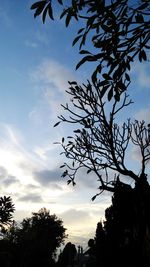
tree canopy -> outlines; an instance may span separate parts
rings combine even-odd
[[[25,266],[29,267],[32,266],[41,266],[45,267],[51,265],[49,266],[53,266],[56,249],[60,247],[64,240],[67,236],[65,233],[65,229],[63,225],[63,221],[57,218],[56,214],[50,215],[49,211],[43,208],[37,212],[32,213],[32,216],[23,220],[20,224],[15,223],[9,228],[2,241],[6,243],[7,241],[7,249],[9,254],[11,254],[12,260],[12,266],[22,266],[22,261]]]
[[[31,6],[31,9],[35,10],[34,17],[41,16],[44,24],[47,16],[52,20],[54,19],[53,11],[57,8],[57,1],[62,7],[62,11],[60,15],[60,19],[65,18],[65,24],[67,28],[72,20],[77,21],[79,28],[74,40],[73,41],[73,47],[77,42],[79,45],[79,52],[83,57],[76,67],[77,69],[86,62],[96,62],[96,66],[93,67],[92,80],[94,84],[97,84],[103,88],[102,91],[104,95],[107,91],[109,101],[113,96],[118,100],[120,99],[120,95],[126,90],[130,83],[130,72],[131,64],[137,60],[141,62],[147,60],[147,52],[150,47],[149,45],[150,35],[150,5],[149,1],[139,0],[141,1],[123,0],[119,1],[115,0],[111,1],[107,0],[96,1],[90,0],[75,0],[71,1],[59,0],[55,1],[47,0],[42,1],[38,1]]]
[[[76,127],[72,135],[62,139],[60,143],[63,149],[63,153],[68,160],[60,167],[65,169],[61,177],[69,177],[68,182],[75,184],[75,178],[79,170],[83,168],[87,168],[87,174],[93,172],[97,175],[100,184],[99,188],[100,192],[93,197],[93,201],[97,195],[106,190],[114,192],[117,179],[120,175],[124,183],[133,181],[137,183],[141,180],[145,182],[147,178],[146,169],[146,165],[150,158],[150,152],[149,148],[150,140],[150,125],[146,125],[144,121],[132,121],[129,119],[121,124],[118,124],[118,117],[132,102],[127,89],[131,82],[130,77],[130,70],[133,62],[140,61],[141,63],[148,60],[148,55],[150,35],[150,5],[149,1],[134,1],[129,0],[115,1],[108,1],[78,0],[67,3],[67,1],[57,1],[63,8],[60,18],[65,17],[65,24],[67,28],[74,18],[80,27],[72,45],[79,43],[79,53],[84,56],[77,65],[76,68],[87,62],[95,62],[96,66],[87,81],[87,83],[80,85],[75,81],[69,81],[69,90],[66,90],[71,99],[70,103],[62,106],[66,112],[65,115],[59,115],[59,121],[53,126],[57,126],[61,122],[70,124]],[[41,15],[44,23],[47,15],[53,20],[53,11],[56,6],[53,1],[40,1],[33,4],[30,8],[35,11],[34,18]],[[141,157],[138,175],[135,171],[128,167],[127,160],[131,146],[135,146],[139,149]]]
[[[0,197],[0,228],[2,228],[6,225],[10,224],[12,221],[13,215],[12,215],[15,210],[14,203],[13,205],[12,200],[10,196],[9,197],[3,196],[5,197]]]

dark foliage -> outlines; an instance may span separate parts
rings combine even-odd
[[[150,35],[150,5],[149,1],[115,0],[114,1],[104,0],[99,1],[87,0],[68,1],[62,0],[63,1],[58,0],[57,2],[62,5],[62,12],[59,19],[65,18],[65,24],[67,28],[72,20],[75,19],[80,27],[81,24],[83,28],[79,28],[78,33],[73,42],[74,45],[79,42],[79,48],[80,54],[84,56],[75,68],[78,68],[86,62],[97,62],[97,67],[93,70],[92,79],[95,84],[97,81],[97,77],[100,78],[101,85],[103,86],[108,94],[108,101],[114,96],[118,101],[120,97],[120,94],[126,90],[130,81],[130,73],[131,63],[138,59],[141,62],[147,60],[147,51],[150,47],[149,45]],[[38,1],[31,6],[31,9],[35,10],[34,17],[41,15],[44,23],[47,15],[53,20],[53,10],[52,6],[53,2],[52,0]],[[87,47],[86,51],[84,47]]]
[[[70,242],[68,242],[65,246],[62,252],[59,257],[58,263],[58,267],[65,267],[67,266],[74,267],[76,262],[77,251],[75,245]]]
[[[60,18],[65,18],[66,27],[68,27],[72,19],[76,20],[79,26],[79,30],[72,44],[79,43],[79,52],[83,57],[76,67],[77,70],[85,62],[94,63],[93,71],[86,84],[79,85],[76,81],[69,82],[69,88],[67,91],[71,100],[69,104],[62,105],[68,116],[61,115],[55,126],[59,125],[61,121],[76,127],[72,135],[62,139],[61,143],[63,150],[62,154],[71,161],[64,164],[60,167],[65,169],[61,177],[69,177],[68,183],[75,185],[75,178],[78,171],[83,168],[87,170],[87,174],[92,173],[96,174],[100,183],[99,189],[99,193],[92,198],[93,200],[101,193],[105,190],[113,192],[112,206],[106,210],[106,220],[104,225],[98,224],[96,239],[96,251],[98,266],[135,266],[139,264],[142,266],[149,266],[150,262],[149,256],[150,254],[150,214],[148,204],[150,200],[150,191],[146,173],[146,165],[150,158],[150,124],[146,125],[144,121],[135,121],[133,122],[129,119],[121,125],[117,123],[117,114],[121,116],[121,112],[132,103],[127,94],[127,89],[131,82],[130,77],[130,72],[133,62],[137,61],[142,62],[148,60],[148,55],[150,35],[150,2],[142,0],[136,1],[127,0],[115,1],[105,1],[81,0],[71,1],[70,5],[65,1],[58,1],[64,8]],[[128,153],[131,146],[136,146],[139,150],[141,157],[138,174],[127,166]],[[39,1],[30,8],[35,9],[35,15],[44,15],[43,21],[45,21],[46,15],[45,6],[37,13]],[[51,5],[52,1],[44,1]],[[134,181],[133,188],[129,185]]]
[[[58,219],[56,215],[50,215],[49,211],[44,208],[38,212],[33,214],[31,218],[24,219],[20,225],[13,224],[10,228],[3,239],[0,243],[2,248],[4,243],[6,247],[5,253],[6,252],[11,256],[11,267],[31,267],[37,266],[41,267],[54,266],[55,262],[54,257],[55,259],[55,254],[56,250],[63,242],[66,236],[65,231],[66,230],[63,226],[62,220]]]
[[[12,200],[10,196],[9,197],[3,196],[5,197],[0,197],[0,228],[4,226],[5,225],[10,224],[12,221],[13,216],[12,215],[15,210],[14,203],[13,205]]]
[[[74,124],[76,128],[73,134],[66,139],[63,137],[60,143],[62,145],[65,157],[70,160],[71,164],[67,162],[60,167],[65,169],[61,177],[69,177],[68,183],[75,185],[75,177],[78,171],[82,168],[87,169],[87,174],[94,172],[100,182],[100,193],[105,190],[114,191],[117,175],[121,174],[123,180],[128,176],[131,180],[138,181],[142,175],[146,173],[146,165],[150,157],[149,147],[150,135],[149,127],[145,125],[144,121],[139,121],[131,122],[130,119],[122,124],[121,126],[117,124],[117,115],[133,102],[127,96],[127,89],[131,82],[129,73],[132,62],[137,59],[141,62],[147,60],[147,51],[150,47],[148,44],[150,39],[150,23],[149,19],[150,11],[150,3],[147,1],[132,1],[128,0],[116,1],[109,1],[77,0],[70,3],[66,1],[58,1],[64,9],[60,17],[61,18],[65,17],[66,27],[74,17],[79,23],[79,28],[82,21],[82,28],[80,28],[73,44],[79,42],[79,50],[82,55],[87,55],[78,63],[77,68],[86,62],[97,62],[97,66],[86,84],[80,85],[75,81],[69,82],[70,87],[67,91],[71,100],[69,104],[62,105],[68,116],[61,115],[58,122],[53,126],[58,126],[62,121],[72,125]],[[126,165],[128,147],[132,145],[138,146],[142,159],[139,165],[139,176]],[[46,17],[47,11],[47,5],[50,5],[50,9],[53,10],[53,1],[40,1],[32,5],[31,9],[35,10],[35,15],[40,15]],[[82,49],[87,45],[87,50]],[[111,171],[111,178],[108,172]],[[99,193],[92,198],[94,199]],[[108,100],[106,99],[106,93]]]
[[[144,266],[149,266],[150,262],[150,235],[149,237],[150,229],[150,212],[149,208],[150,194],[150,187],[145,178],[143,176],[143,180],[137,183],[134,188],[129,187],[131,186],[126,186],[118,180],[116,184],[115,191],[112,198],[112,205],[106,209],[105,216],[106,219],[103,224],[98,222],[95,239],[96,243],[97,261],[101,266],[110,266],[110,264],[114,266],[137,266],[135,265]]]

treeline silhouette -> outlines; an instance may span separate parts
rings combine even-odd
[[[62,220],[58,219],[56,215],[50,215],[49,211],[43,208],[36,213],[32,213],[32,217],[25,219],[19,224],[13,221],[11,225],[6,229],[3,228],[2,234],[0,242],[0,266],[13,267],[38,267],[55,266],[55,256],[56,250],[63,242],[66,237],[65,230]]]
[[[67,237],[62,220],[58,219],[56,215],[50,215],[49,211],[44,208],[36,213],[32,213],[32,217],[24,219],[20,224],[13,221],[9,226],[1,228],[0,251],[0,260],[1,266],[8,267],[48,267],[52,266],[63,267],[101,267],[116,266],[127,267],[139,265],[142,266],[150,266],[150,211],[149,207],[150,199],[150,187],[145,176],[141,182],[136,184],[134,188],[121,182],[118,177],[115,186],[115,191],[112,197],[112,203],[110,207],[105,210],[105,220],[98,222],[96,230],[95,237],[88,242],[88,250],[84,251],[81,247],[76,248],[74,244],[68,242],[56,261],[56,253],[58,249]]]

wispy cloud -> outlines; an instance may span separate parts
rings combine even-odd
[[[11,16],[10,16],[8,8],[6,8],[5,4],[3,7],[3,4],[0,8],[0,20],[2,24],[6,27],[10,27],[9,28],[13,25],[12,24]]]
[[[49,38],[48,34],[45,34],[47,33],[42,30],[44,29],[40,30],[37,30],[35,33],[35,38],[37,41],[38,42],[44,45],[47,45],[49,42]]]
[[[136,82],[138,85],[138,87],[143,89],[143,88],[147,89],[145,88],[149,89],[150,82],[149,67],[147,62],[141,64],[137,62],[136,63],[133,67],[132,69],[132,73],[136,76]]]
[[[29,118],[36,123],[43,122],[48,118],[52,123],[55,122],[57,117],[60,113],[62,111],[61,104],[66,102],[68,98],[68,97],[65,91],[68,87],[68,80],[73,80],[74,77],[71,71],[66,67],[58,62],[57,62],[53,60],[44,60],[30,75],[32,81],[34,86],[34,90],[36,91],[39,96],[39,100],[36,105],[30,113]]]
[[[17,199],[20,201],[27,202],[33,203],[31,202],[36,203],[42,203],[43,201],[42,197],[39,193],[39,195],[35,193],[29,193],[31,194],[27,194]]]
[[[55,187],[57,190],[62,191],[61,186],[57,185],[57,177],[59,174],[59,172],[48,169],[47,164],[40,159],[32,150],[28,151],[25,147],[23,140],[23,138],[19,132],[10,125],[1,125],[0,144],[0,159],[1,165],[0,170],[1,186],[6,193],[13,192],[18,192],[18,187],[20,188],[19,192],[21,193],[21,191],[28,192],[29,196],[32,190],[35,189],[42,190],[46,190],[47,195],[48,185],[49,183],[53,183],[52,188],[53,192]],[[42,189],[40,187],[42,184]],[[26,187],[29,185],[29,188]]]
[[[33,49],[38,47],[38,44],[36,42],[28,40],[25,41],[25,46],[30,48],[34,48]]]
[[[46,84],[47,84],[54,89],[51,91],[55,90],[64,93],[68,86],[68,85],[67,81],[73,79],[73,75],[69,69],[63,65],[56,61],[52,60],[45,60],[32,74],[32,78],[37,82],[42,81],[43,85]]]
[[[47,185],[49,182],[53,182],[57,180],[58,176],[60,175],[59,171],[55,170],[52,171],[52,170],[45,169],[40,171],[35,171],[34,174],[36,179],[42,183]]]
[[[135,115],[136,118],[140,121],[144,120],[145,122],[149,124],[150,122],[150,105],[148,108],[144,108],[139,110]]]

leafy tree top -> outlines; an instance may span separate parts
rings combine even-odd
[[[13,205],[12,200],[10,196],[6,197],[5,195],[4,197],[0,197],[0,227],[4,227],[3,226],[11,223],[12,221],[13,216],[12,215],[15,210],[14,203]]]
[[[93,83],[97,83],[97,78],[103,87],[103,93],[108,93],[108,98],[110,101],[113,96],[118,100],[120,99],[120,94],[126,90],[129,84],[130,80],[129,72],[133,61],[138,60],[141,62],[147,60],[147,51],[150,47],[149,45],[150,35],[150,5],[149,1],[139,0],[141,1],[123,0],[120,1],[116,0],[111,1],[107,0],[73,0],[72,2],[63,0],[55,1],[55,5],[53,6],[54,2],[51,0],[46,0],[42,1],[38,1],[31,6],[31,9],[35,10],[34,17],[42,16],[43,24],[48,15],[52,20],[54,19],[53,12],[55,6],[57,1],[62,7],[62,12],[59,19],[65,18],[65,24],[67,28],[70,24],[70,22],[74,19],[78,22],[79,28],[78,32],[72,44],[74,45],[79,42],[79,52],[83,57],[76,67],[77,69],[86,62],[96,62],[97,66],[93,70],[92,79]]]
[[[144,121],[137,121],[133,122],[129,119],[121,125],[117,125],[117,115],[132,103],[127,93],[127,89],[130,84],[130,72],[131,64],[137,60],[141,62],[148,60],[147,56],[149,47],[150,33],[150,2],[146,1],[116,0],[112,1],[78,0],[70,2],[64,0],[57,2],[62,5],[62,12],[60,18],[65,17],[65,24],[67,28],[71,20],[75,19],[79,26],[79,30],[72,44],[79,43],[79,53],[84,56],[78,64],[76,69],[86,62],[94,62],[96,66],[91,74],[86,84],[79,85],[76,81],[69,82],[69,89],[66,91],[69,95],[71,100],[69,104],[61,105],[68,114],[59,116],[59,121],[53,126],[57,126],[61,122],[68,123],[77,127],[74,131],[72,135],[62,139],[61,143],[63,150],[62,154],[71,162],[66,162],[60,167],[65,168],[62,177],[69,177],[68,184],[72,182],[75,186],[75,178],[78,171],[83,168],[87,168],[87,173],[94,172],[98,178],[100,184],[99,188],[100,192],[93,197],[93,201],[97,195],[106,190],[114,192],[118,176],[121,175],[121,179],[125,182],[128,180],[137,183],[141,180],[146,180],[146,165],[150,158],[150,152],[149,148],[150,140],[150,127],[146,125]],[[35,2],[31,7],[35,11],[34,16],[42,16],[44,23],[47,15],[53,20],[53,1],[47,1]],[[128,166],[127,161],[129,149],[132,145],[138,147],[141,157],[138,175],[133,169]]]
[[[12,241],[14,243],[23,246],[28,244],[28,246],[38,251],[49,251],[50,254],[54,253],[57,248],[64,242],[64,240],[67,236],[65,233],[66,230],[63,225],[63,221],[62,220],[57,218],[56,214],[50,215],[50,211],[45,208],[41,208],[38,212],[33,212],[31,217],[24,219],[23,220],[20,225],[16,224],[12,225],[12,226],[7,233],[7,239]]]

